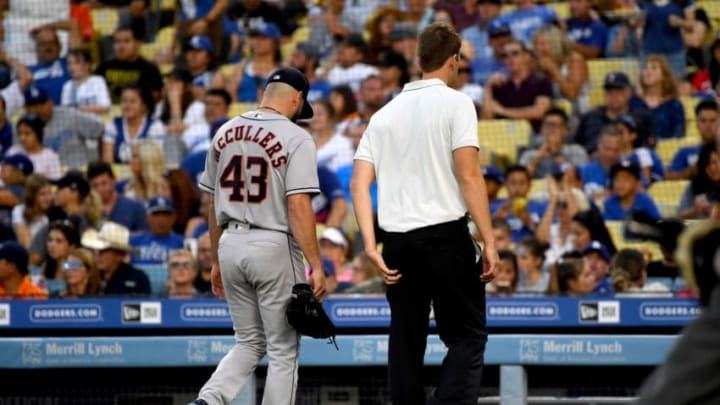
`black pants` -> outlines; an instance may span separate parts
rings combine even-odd
[[[487,334],[485,318],[485,285],[479,279],[482,268],[481,263],[475,264],[476,249],[467,229],[467,222],[464,218],[456,221],[430,226],[404,233],[386,233],[382,255],[388,267],[398,269],[402,275],[399,283],[388,286],[387,297],[392,311],[389,342],[389,382],[393,405],[416,405],[426,403],[423,381],[423,363],[429,326],[429,316],[431,302],[433,307],[439,336],[448,348],[448,352],[442,364],[440,382],[427,404],[475,404],[479,395]]]

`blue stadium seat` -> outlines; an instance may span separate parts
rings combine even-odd
[[[164,293],[166,289],[165,286],[168,276],[167,267],[163,265],[157,265],[151,266],[149,265],[138,268],[141,270],[148,276],[150,282],[151,290],[152,295],[158,295]]]

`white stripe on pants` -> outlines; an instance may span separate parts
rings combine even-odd
[[[268,368],[262,405],[291,405],[295,403],[298,372],[299,335],[287,322],[285,313],[293,284],[306,281],[303,269],[302,254],[292,238],[281,232],[245,228],[235,229],[228,228],[222,234],[219,244],[219,255],[222,278],[226,296],[234,327],[236,343],[220,363],[211,377],[201,390],[199,396],[211,405],[223,405],[229,403],[240,391],[264,355],[268,354]]]

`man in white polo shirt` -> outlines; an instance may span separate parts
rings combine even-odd
[[[354,207],[367,254],[382,269],[388,287],[387,296],[391,310],[389,350],[389,380],[393,405],[442,404],[475,404],[479,394],[487,331],[485,323],[485,283],[494,277],[498,261],[498,256],[492,232],[485,184],[478,160],[477,124],[474,105],[469,97],[449,87],[457,79],[461,39],[451,26],[433,23],[419,34],[418,57],[424,79],[406,85],[401,93],[372,117],[356,152],[351,188]],[[426,402],[422,374],[431,302],[433,307],[439,335],[448,348],[438,386]],[[378,188],[378,219],[380,228],[387,231],[382,256],[377,252],[369,187],[377,177]],[[486,245],[481,260],[479,250],[470,236],[466,214],[468,210]]]

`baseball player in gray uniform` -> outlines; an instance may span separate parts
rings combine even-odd
[[[268,368],[262,404],[272,405],[295,404],[298,372],[299,334],[288,324],[285,313],[293,285],[305,281],[303,253],[313,271],[310,282],[319,300],[325,294],[325,279],[316,238],[315,219],[311,204],[311,196],[319,192],[314,141],[308,133],[290,120],[312,118],[313,112],[306,99],[309,87],[308,81],[300,71],[292,68],[283,68],[275,71],[268,78],[263,99],[259,107],[227,122],[216,133],[206,159],[206,166],[199,183],[200,188],[213,196],[209,217],[209,229],[213,253],[212,288],[216,295],[227,300],[234,327],[236,343],[201,390],[193,404],[210,405],[227,404],[237,395],[264,355],[268,356]]]

